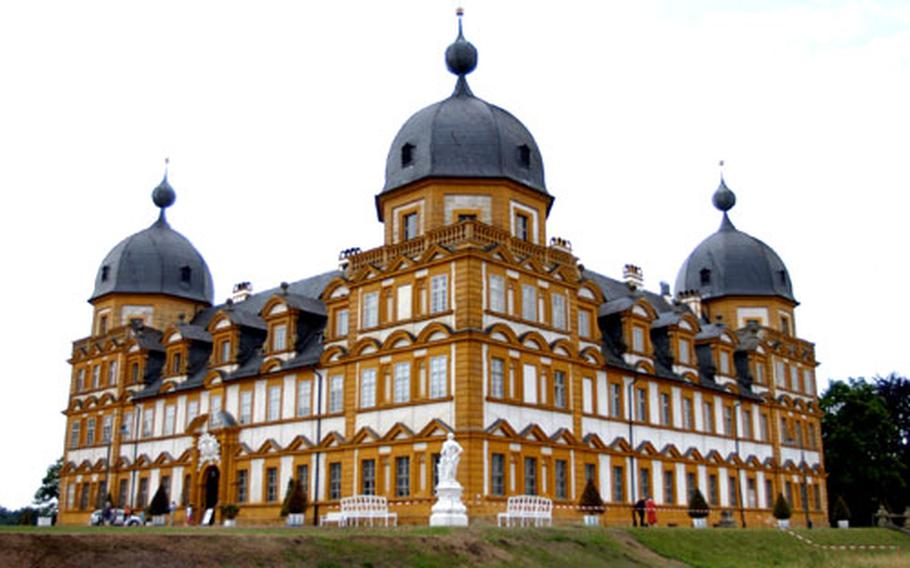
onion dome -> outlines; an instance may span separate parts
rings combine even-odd
[[[161,209],[158,220],[148,228],[130,236],[120,242],[107,254],[97,272],[94,290],[91,301],[111,293],[163,294],[211,304],[214,296],[212,277],[205,260],[188,239],[170,227],[166,219],[165,210],[175,202],[177,195],[169,183],[166,172],[164,178],[152,193],[153,203]]]
[[[723,212],[723,218],[719,229],[699,244],[689,256],[680,269],[676,281],[676,292],[699,291],[703,299],[716,298],[726,296],[777,296],[795,302],[788,270],[776,252],[769,246],[760,240],[735,228],[728,215],[736,201],[735,195],[727,186],[722,176],[720,184],[711,199],[716,208]]]
[[[387,158],[385,184],[382,193],[387,193],[418,180],[431,177],[454,178],[507,178],[545,194],[544,170],[539,149],[532,135],[520,121],[507,111],[475,97],[468,85],[466,76],[476,68],[478,57],[477,49],[464,38],[459,10],[458,37],[446,50],[445,57],[447,68],[458,77],[454,91],[450,97],[420,110],[406,121],[394,139]]]

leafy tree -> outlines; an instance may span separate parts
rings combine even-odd
[[[781,520],[785,520],[791,518],[792,512],[790,505],[781,493],[778,493],[773,509],[772,513],[775,518]]]
[[[887,502],[893,508],[903,508],[907,490],[906,478],[907,470],[900,458],[900,432],[892,420],[888,407],[877,386],[862,379],[850,379],[846,382],[833,381],[819,400],[823,411],[822,428],[829,499],[842,494],[853,514],[852,519],[856,525],[869,525],[880,502]]]
[[[291,497],[294,491],[295,485],[294,479],[289,479],[287,486],[285,495],[280,512],[280,517],[286,517],[290,513],[289,508]]]
[[[688,514],[691,518],[706,518],[709,514],[709,506],[700,490],[696,488],[689,503]]]
[[[586,484],[579,502],[583,514],[588,515],[600,515],[604,513],[605,509],[603,501],[593,479],[589,479]]]
[[[150,514],[154,516],[167,515],[170,511],[170,505],[167,493],[163,485],[159,485],[158,489],[152,499],[149,509]]]
[[[289,514],[304,514],[306,510],[308,503],[307,497],[301,482],[299,480],[294,483],[294,489],[288,500],[288,510]]]
[[[839,495],[836,500],[832,512],[832,517],[834,521],[846,520],[850,520],[850,511],[843,497]]]
[[[43,515],[49,516],[56,515],[58,506],[59,496],[59,484],[60,472],[63,462],[62,457],[49,466],[39,488],[34,495],[34,503]]]
[[[904,472],[910,472],[910,379],[892,373],[886,377],[876,377],[875,382],[876,390],[887,408],[891,421],[897,429],[897,437],[895,441],[895,451],[904,467]],[[890,503],[895,510],[899,510],[910,503],[910,486],[901,498],[894,498]]]

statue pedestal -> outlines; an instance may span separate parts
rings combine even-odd
[[[430,526],[455,526],[464,527],[468,526],[468,518],[466,514],[466,508],[462,501],[463,487],[456,481],[451,482],[442,482],[436,487],[437,501],[431,509]]]

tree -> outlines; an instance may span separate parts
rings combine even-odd
[[[149,511],[152,516],[156,516],[167,515],[170,511],[170,504],[167,493],[163,485],[160,484],[150,504]]]
[[[688,514],[692,519],[705,518],[709,515],[709,506],[700,490],[696,488],[689,502]]]
[[[892,373],[886,377],[875,377],[875,388],[887,408],[891,421],[897,429],[897,437],[894,441],[895,445],[894,449],[903,465],[905,472],[910,472],[910,379],[900,376],[896,373]],[[910,504],[910,486],[901,497],[895,497],[890,503],[894,510],[900,510]]]
[[[834,504],[832,511],[832,517],[834,521],[849,520],[851,515],[848,507],[845,501],[842,496],[838,496]]]
[[[288,486],[284,493],[284,501],[281,502],[281,517],[287,517],[290,512],[289,506],[291,503],[291,496],[294,492],[294,479],[288,479]]]
[[[605,509],[603,501],[593,479],[588,479],[579,502],[583,514],[588,515],[600,515],[604,513]]]
[[[305,513],[308,503],[307,497],[301,482],[299,480],[294,483],[294,489],[288,500],[288,510],[289,514],[301,515]]]
[[[779,520],[783,520],[790,519],[792,515],[792,510],[788,502],[781,493],[778,493],[773,509],[772,513],[775,518]]]
[[[834,380],[822,396],[819,403],[824,413],[822,420],[822,432],[828,481],[829,509],[833,507],[833,496],[842,495],[853,513],[852,520],[855,525],[870,525],[879,502],[887,502],[892,509],[905,505],[907,487],[906,480],[907,470],[900,458],[900,432],[892,420],[888,407],[877,386],[862,379],[850,379],[846,382]]]
[[[62,457],[49,466],[39,488],[34,495],[34,503],[43,516],[54,516],[57,512],[59,497],[59,479],[63,461]]]

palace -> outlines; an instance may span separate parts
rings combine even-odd
[[[115,505],[143,508],[161,485],[178,505],[177,520],[182,523],[185,505],[201,510],[237,503],[241,525],[277,523],[288,480],[302,480],[309,497],[308,522],[336,507],[341,496],[383,494],[402,523],[426,524],[434,500],[435,464],[447,433],[453,432],[464,449],[458,474],[471,522],[493,522],[510,495],[539,494],[553,499],[556,521],[579,521],[578,501],[586,481],[593,479],[607,506],[604,524],[630,524],[633,502],[650,495],[658,506],[660,524],[688,525],[687,502],[697,487],[707,497],[712,524],[725,512],[749,526],[767,526],[778,492],[792,503],[794,524],[827,521],[813,344],[796,336],[795,300],[787,267],[769,245],[735,228],[729,216],[736,198],[722,179],[712,201],[722,212],[720,227],[683,260],[674,289],[645,290],[641,269],[628,264],[618,280],[583,267],[567,240],[547,236],[547,219],[555,198],[547,192],[541,155],[531,133],[512,114],[473,95],[466,78],[476,67],[477,51],[460,33],[445,53],[446,65],[457,78],[450,97],[417,112],[403,124],[388,153],[384,187],[374,200],[385,243],[375,249],[343,251],[339,268],[254,294],[246,282],[235,286],[232,300],[214,305],[212,276],[200,252],[165,219],[176,195],[166,176],[152,194],[161,215],[154,224],[118,243],[100,263],[90,301],[93,311],[90,336],[74,341],[61,490],[61,522],[80,525],[109,495]]]

